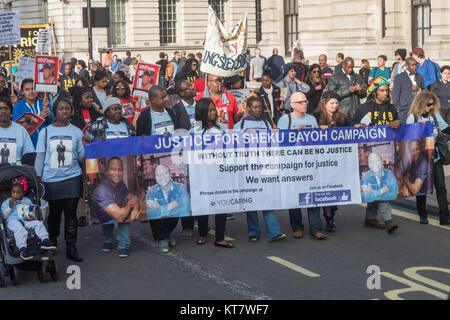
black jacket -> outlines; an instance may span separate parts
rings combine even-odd
[[[361,76],[360,76],[354,72],[350,75],[350,80],[347,76],[343,71],[339,71],[332,75],[328,82],[328,87],[329,91],[334,91],[339,97],[339,104],[340,108],[349,120],[353,117],[360,104],[359,100],[365,98],[367,94],[368,87],[365,83]],[[348,90],[350,86],[355,86],[358,82],[362,88],[361,92],[356,91],[352,93]]]
[[[183,103],[184,102],[179,102],[181,103],[176,104],[173,106],[171,111],[173,111],[175,116],[174,127],[177,128],[182,128],[188,130],[192,129],[191,128],[191,124],[189,116]]]
[[[136,135],[139,136],[150,136],[151,134],[152,129],[151,108],[149,107],[143,111],[137,121],[136,126]],[[165,108],[168,113],[174,124],[174,130],[179,129],[176,119],[175,113],[170,109]]]
[[[101,138],[105,139],[106,137],[106,129],[108,128],[107,119],[104,117],[98,117],[97,120],[92,123],[85,135],[86,137],[87,138],[92,140],[97,138]],[[127,128],[128,134],[129,137],[137,135],[133,126],[126,118],[122,118],[120,122],[125,122]]]
[[[322,96],[323,91],[326,85],[326,83],[325,82],[321,84],[322,88],[321,90],[317,90],[314,88],[318,85],[313,85],[311,81],[308,79],[305,83],[310,87],[310,91],[306,94],[308,99],[307,113],[313,115],[318,106]]]
[[[273,120],[275,124],[278,123],[279,118],[281,118],[282,114],[280,110],[279,109],[282,102],[280,99],[281,91],[281,90],[277,85],[273,84],[273,90],[272,94],[274,106],[274,114],[272,115],[273,119],[271,121],[270,115],[271,113],[270,102],[268,96],[268,95],[264,90],[263,86],[260,87],[259,91],[254,92],[258,95],[258,96],[263,102],[263,118],[271,124]]]

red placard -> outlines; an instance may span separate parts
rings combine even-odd
[[[25,113],[15,121],[17,123],[23,126],[27,131],[29,135],[30,135],[46,120],[32,113]]]
[[[135,96],[144,97],[148,96],[148,90],[154,85],[158,84],[159,73],[160,67],[159,65],[154,65],[140,62],[137,67],[136,74],[134,79],[133,88],[133,95]]]
[[[58,70],[59,64],[58,57],[50,56],[42,56],[36,55],[35,60],[35,90],[41,92],[57,92]]]

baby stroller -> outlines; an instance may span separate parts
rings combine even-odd
[[[24,268],[31,267],[37,270],[39,281],[46,282],[46,273],[49,273],[53,281],[58,281],[58,271],[54,251],[40,250],[41,242],[32,229],[28,231],[27,246],[28,250],[33,254],[34,258],[25,262],[19,256],[19,250],[16,246],[13,233],[6,228],[6,222],[3,218],[3,214],[0,214],[0,287],[6,287],[6,278],[8,275],[13,285],[18,285],[18,267]],[[0,204],[11,196],[11,183],[14,178],[22,176],[26,179],[28,187],[25,196],[29,198],[36,207],[36,218],[44,222],[44,217],[41,208],[41,201],[44,191],[44,187],[39,181],[34,168],[29,166],[12,166],[8,164],[0,164]]]

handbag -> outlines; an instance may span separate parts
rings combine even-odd
[[[448,143],[449,139],[448,137],[449,136],[444,133],[443,134],[437,125],[437,123],[438,123],[436,118],[433,114],[433,116],[438,132],[438,136],[437,134],[435,146],[440,158],[443,165],[449,165],[450,163],[450,151]]]

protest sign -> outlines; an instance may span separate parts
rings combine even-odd
[[[34,80],[34,76],[35,60],[34,58],[26,57],[21,57],[19,66],[16,73],[15,78],[15,83],[20,83],[25,79],[29,78]]]
[[[94,169],[89,176],[94,191],[99,182],[108,180],[109,160],[114,157],[120,157],[116,164],[123,167],[122,179],[128,190],[139,198],[141,214],[140,220],[185,216],[261,210],[277,210],[303,207],[341,205],[382,200],[387,201],[414,196],[406,186],[406,180],[413,181],[420,171],[423,183],[420,193],[430,193],[432,189],[432,155],[434,146],[432,125],[415,124],[400,127],[396,132],[387,126],[363,128],[331,128],[327,130],[287,130],[216,134],[192,134],[161,136],[137,137],[94,142],[86,146],[86,157]]]
[[[160,65],[154,65],[140,62],[137,67],[133,85],[133,95],[140,97],[148,97],[148,90],[154,85],[158,84],[159,73]]]
[[[35,90],[42,92],[57,92],[58,66],[59,66],[58,57],[48,56],[40,56],[36,55],[35,60]]]
[[[51,38],[51,33],[49,29],[39,29],[36,47],[36,52],[43,53],[47,52],[50,50]]]
[[[20,17],[18,12],[0,12],[0,46],[16,45],[21,43],[20,24]]]
[[[245,70],[246,66],[247,34],[247,15],[241,19],[239,23],[228,33],[212,8],[209,5],[208,14],[208,25],[201,66],[201,72],[227,77],[234,76]]]
[[[46,120],[33,113],[25,113],[15,121],[17,123],[23,126],[27,131],[29,135],[30,135],[39,128],[39,126]]]
[[[44,28],[49,28],[49,24],[43,24],[39,25],[21,25],[20,28],[21,37],[20,44],[12,46],[12,54],[10,54],[7,46],[0,47],[0,61],[2,61],[2,66],[8,68],[12,62],[12,72],[14,74],[17,70],[21,57],[29,57],[34,58],[36,53],[35,49],[37,44],[38,30]],[[11,70],[8,69],[8,72],[11,72]]]

